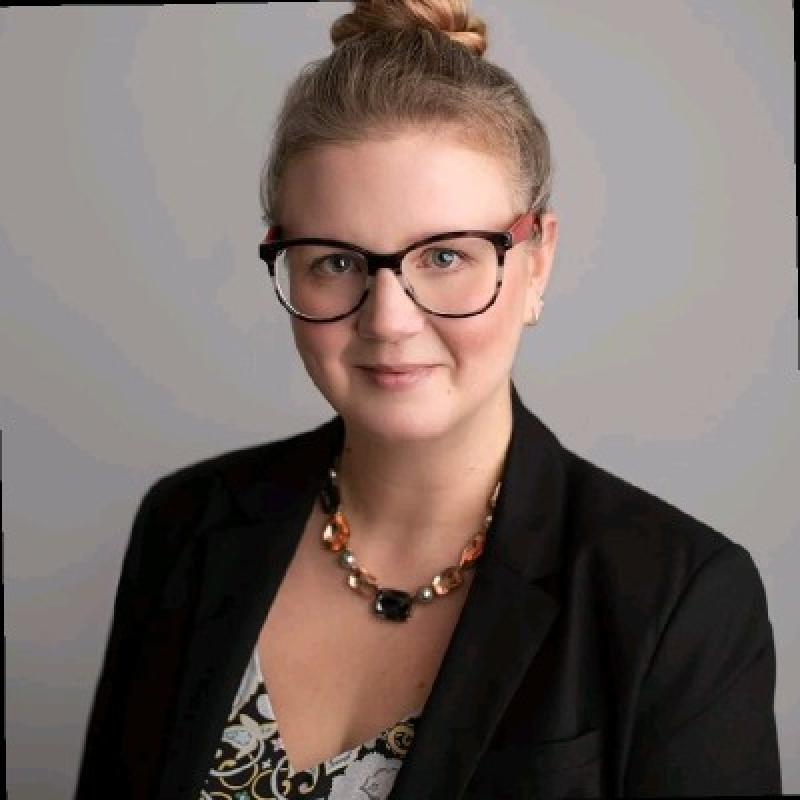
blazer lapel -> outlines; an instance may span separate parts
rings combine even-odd
[[[391,800],[422,800],[460,797],[502,716],[555,618],[558,606],[546,592],[509,575],[495,564],[490,567],[477,574],[470,588],[470,596],[463,609],[422,715],[416,727],[414,740],[390,794]]]
[[[492,525],[467,598],[390,797],[394,800],[422,800],[460,796],[558,613],[558,602],[538,582],[556,569],[565,481],[560,446],[551,432],[523,406],[512,383],[513,429]],[[255,462],[224,478],[241,517],[236,525],[224,513],[205,530],[195,607],[181,670],[157,797],[189,797],[203,782],[236,691],[267,612],[298,543],[329,466],[343,444],[343,420],[339,416],[296,439],[276,464],[274,451],[262,465]]]
[[[512,383],[513,428],[501,487],[483,555],[476,566],[476,574],[422,715],[415,729],[414,739],[390,794],[391,800],[428,800],[460,797],[516,691],[529,669],[558,613],[560,604],[544,586],[544,579],[557,568],[565,484],[560,445],[554,436],[522,403]]]
[[[194,799],[207,775],[233,700],[269,608],[291,560],[338,443],[335,421],[299,437],[295,447],[286,451],[286,458],[241,466],[224,478],[239,515],[244,514],[244,522],[231,525],[228,508],[202,535],[203,551],[197,580],[199,584],[180,680],[175,689],[177,697],[167,746],[159,772],[157,797]]]

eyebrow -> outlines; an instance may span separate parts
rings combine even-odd
[[[291,239],[313,238],[326,239],[332,239],[358,245],[364,247],[357,240],[352,238],[339,236],[328,236],[315,234],[297,235],[286,226],[281,226],[281,238],[286,240]],[[462,225],[460,228],[452,227],[440,227],[427,233],[423,233],[407,240],[410,243],[420,241],[435,235],[468,229]]]

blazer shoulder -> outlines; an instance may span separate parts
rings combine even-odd
[[[309,464],[330,431],[332,421],[308,430],[266,442],[230,450],[175,468],[155,480],[146,490],[135,515],[129,549],[132,553],[131,559],[160,574],[215,527],[240,524],[263,518],[264,513],[279,513],[282,508],[291,507],[307,488]]]
[[[308,454],[319,446],[321,439],[330,429],[332,420],[313,428],[265,442],[229,450],[177,467],[155,480],[146,491],[143,504],[156,508],[160,518],[177,524],[197,517],[221,491],[226,493],[244,491],[254,484],[293,483],[302,474]]]
[[[757,566],[746,548],[705,523],[650,492],[576,455],[571,464],[570,516],[567,557],[571,597],[574,602],[587,602],[601,611],[607,635],[613,640],[612,648],[619,654],[618,664],[638,674],[657,658],[657,651],[668,654],[657,659],[670,674],[681,675],[687,663],[669,659],[669,653],[681,653],[689,660],[715,650],[721,671],[727,647],[737,652],[726,663],[748,662],[771,647],[766,592]],[[708,672],[724,678],[716,666]]]
[[[746,550],[723,533],[664,499],[637,485],[576,454],[570,453],[570,509],[574,547],[598,565],[602,564],[621,578],[629,578],[634,584],[664,581],[673,584],[683,584],[697,569],[723,551],[737,549],[750,557]]]

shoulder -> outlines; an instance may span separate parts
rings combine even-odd
[[[135,515],[129,549],[135,552],[135,560],[166,569],[185,547],[198,542],[207,531],[221,525],[236,524],[259,519],[266,512],[279,513],[282,506],[291,506],[307,488],[309,470],[313,470],[314,456],[336,430],[330,421],[311,429],[266,442],[230,450],[175,468],[156,479],[145,491]]]
[[[155,514],[162,522],[178,525],[196,520],[224,495],[233,496],[246,491],[254,485],[296,487],[302,484],[308,457],[321,442],[325,434],[330,432],[332,422],[326,422],[314,428],[262,443],[230,450],[175,468],[155,480],[146,491],[141,504],[147,512]]]
[[[679,606],[698,617],[717,624],[732,615],[751,612],[764,615],[766,608],[764,589],[758,570],[748,550],[728,536],[667,501],[581,457],[570,453],[567,548],[572,572],[590,580],[595,595],[603,598],[608,613],[631,624],[663,627]]]
[[[637,485],[574,453],[570,453],[568,504],[569,525],[575,538],[575,545],[599,558],[624,559],[633,568],[642,569],[654,563],[671,562],[676,570],[691,571],[714,554],[735,544],[728,536],[662,498]]]

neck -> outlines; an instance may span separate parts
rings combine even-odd
[[[393,564],[396,570],[412,569],[424,564],[439,568],[456,561],[471,536],[483,528],[488,503],[503,472],[503,466],[511,435],[512,419],[510,392],[506,391],[442,437],[389,443],[355,427],[347,426],[338,475],[342,507],[351,527],[351,547],[358,557],[370,565]]]

